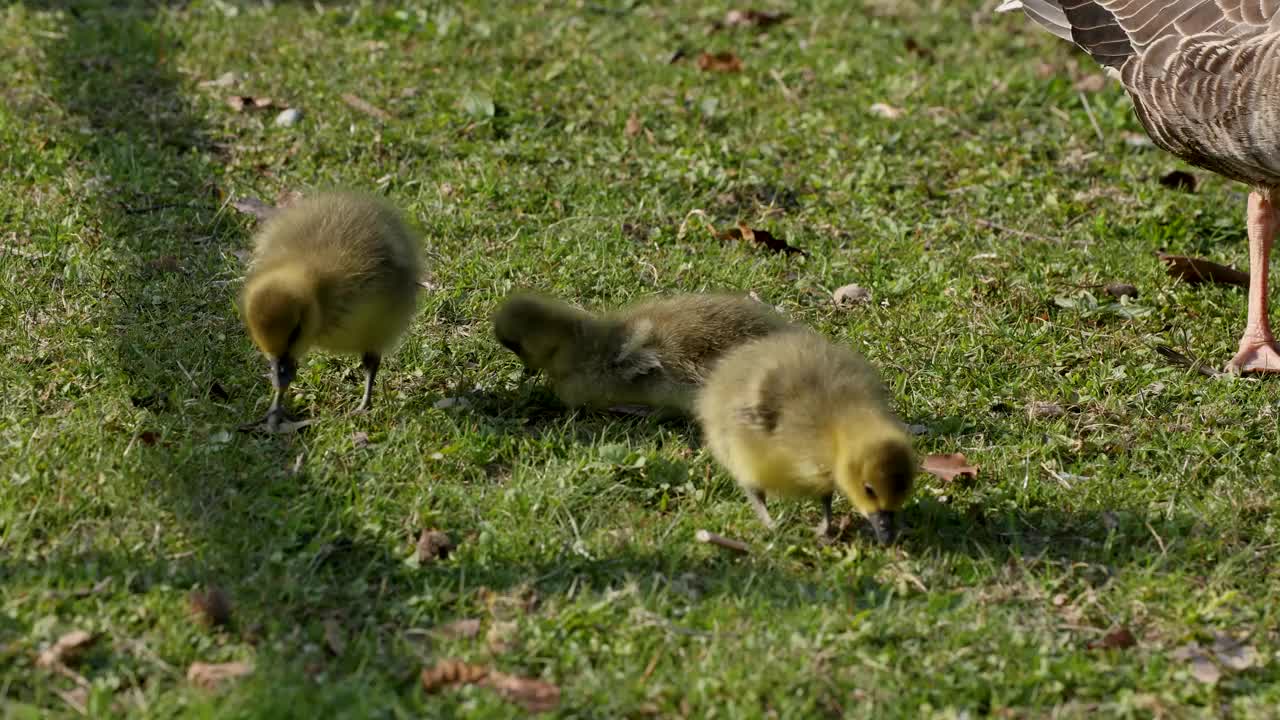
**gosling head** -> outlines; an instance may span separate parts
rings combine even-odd
[[[836,485],[858,511],[870,521],[878,542],[888,544],[893,543],[898,531],[898,514],[912,493],[915,471],[915,460],[909,437],[890,420],[864,417],[845,427],[837,437],[837,460],[834,471]]]
[[[519,357],[529,372],[552,370],[562,350],[572,342],[581,321],[588,315],[584,312],[553,299],[527,293],[518,293],[510,296],[499,307],[494,318],[494,334],[500,343]]]
[[[253,341],[270,360],[272,385],[278,389],[287,388],[294,378],[298,362],[314,343],[320,322],[320,310],[315,285],[300,274],[286,270],[276,270],[253,278],[246,287],[244,295],[244,311],[246,324]]]

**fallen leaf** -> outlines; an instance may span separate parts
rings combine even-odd
[[[367,433],[362,431],[357,431],[352,433],[353,446],[357,449],[365,448],[369,443],[369,437]]]
[[[208,392],[209,397],[215,400],[220,400],[224,401],[229,399],[229,395],[225,389],[216,381],[213,381],[210,386]]]
[[[741,541],[719,535],[703,529],[700,529],[695,532],[695,539],[699,542],[712,545],[740,554],[750,554],[750,546]]]
[[[1158,181],[1161,185],[1167,188],[1184,191],[1190,193],[1194,193],[1196,189],[1197,183],[1195,176],[1187,172],[1180,170],[1174,170],[1160,177]]]
[[[231,201],[230,206],[241,213],[252,215],[260,221],[264,221],[268,219],[278,211],[278,208],[254,197],[238,197]]]
[[[478,684],[484,682],[491,672],[488,668],[463,662],[455,659],[449,659],[438,662],[435,666],[423,670],[420,677],[420,681],[425,692],[434,693],[444,688],[459,685]]]
[[[1248,274],[1232,267],[1221,265],[1205,259],[1174,255],[1158,252],[1157,257],[1168,266],[1168,275],[1181,279],[1190,284],[1196,284],[1202,282],[1210,282],[1235,285],[1246,288],[1250,285]]]
[[[635,112],[632,112],[627,119],[624,132],[627,137],[635,137],[642,131],[643,125]]]
[[[246,110],[255,110],[264,109],[272,107],[273,102],[270,97],[259,97],[251,96],[235,95],[226,97],[226,102],[231,108],[237,112],[242,112]]]
[[[417,543],[417,558],[420,565],[446,559],[455,547],[450,537],[442,531],[430,529],[424,529],[421,533]]]
[[[930,433],[930,428],[922,424],[911,424],[907,426],[907,431],[914,436],[922,436]]]
[[[60,666],[74,664],[80,655],[94,640],[94,636],[84,630],[74,630],[63,635],[51,646],[39,654],[36,663],[38,667],[49,669]]]
[[[674,51],[672,52],[667,61],[667,64],[674,64],[687,57],[688,51],[683,47],[679,47]]]
[[[903,114],[903,110],[885,103],[878,103],[871,104],[869,111],[874,115],[887,119],[897,119],[901,118]]]
[[[470,639],[478,635],[480,629],[481,621],[476,618],[463,618],[432,628],[432,633],[442,638],[451,640]]]
[[[194,590],[188,596],[188,603],[189,609],[197,621],[207,627],[216,627],[229,625],[232,615],[232,608],[230,600],[226,593],[217,587],[210,587],[205,590]]]
[[[799,254],[807,256],[807,251],[792,246],[783,240],[778,239],[769,232],[764,230],[753,229],[740,222],[737,227],[729,229],[719,234],[722,240],[743,240],[758,243],[775,252],[784,252],[788,254]]]
[[[778,11],[760,11],[750,9],[746,10],[731,10],[727,12],[722,24],[727,27],[743,27],[766,28],[784,21],[791,17],[789,13]]]
[[[486,642],[491,652],[495,654],[503,654],[510,651],[514,645],[514,640],[518,626],[516,622],[499,620],[492,622],[486,634]]]
[[[926,472],[935,476],[945,482],[951,482],[961,477],[976,478],[979,468],[969,463],[965,455],[958,453],[950,454],[934,454],[926,456],[922,462],[922,469]]]
[[[341,626],[337,620],[332,617],[324,621],[324,635],[326,646],[335,657],[340,657],[344,652],[346,645],[346,639],[345,634]]]
[[[1231,670],[1244,671],[1259,664],[1260,656],[1255,648],[1240,641],[1225,633],[1216,633],[1212,649],[1218,661]]]
[[[424,669],[420,678],[424,691],[433,693],[447,687],[462,685],[482,685],[492,688],[508,701],[518,704],[525,710],[533,713],[550,711],[558,706],[561,692],[557,686],[537,679],[506,674],[486,667],[467,663],[454,659],[440,661],[433,667]]]
[[[144,444],[150,446],[155,445],[159,439],[159,434],[153,431],[148,430],[146,431],[142,431],[138,436],[138,440]]]
[[[1066,414],[1064,408],[1060,405],[1055,403],[1044,401],[1033,401],[1027,405],[1027,412],[1028,418],[1033,420],[1052,419],[1060,417]]]
[[[866,289],[854,284],[848,284],[837,289],[833,294],[833,299],[836,305],[842,307],[850,307],[855,305],[867,303],[871,301],[871,293]]]
[[[742,60],[732,52],[725,51],[713,54],[704,51],[699,57],[697,63],[700,70],[707,72],[737,73],[743,70]]]
[[[480,120],[487,120],[496,116],[497,107],[492,97],[487,94],[478,92],[468,92],[459,101],[459,105],[466,114]]]
[[[536,679],[495,672],[491,672],[486,680],[487,684],[509,701],[521,706],[528,712],[534,713],[547,712],[555,709],[559,703],[561,692],[558,686]]]
[[[1106,76],[1101,74],[1096,73],[1083,76],[1075,82],[1073,87],[1076,91],[1081,92],[1095,93],[1101,91],[1105,86]]]
[[[1087,647],[1093,650],[1127,649],[1136,645],[1137,641],[1135,637],[1127,627],[1122,626],[1113,629],[1108,632],[1100,639],[1090,642]]]
[[[386,111],[376,106],[353,94],[348,93],[344,93],[339,97],[349,106],[356,110],[385,122],[392,119],[392,115]]]
[[[1138,298],[1138,290],[1134,285],[1126,283],[1114,282],[1106,285],[1104,291],[1109,295],[1118,299],[1125,297]]]
[[[214,689],[226,681],[236,679],[250,674],[253,670],[253,666],[246,662],[236,662],[213,664],[198,662],[193,662],[189,668],[187,674],[188,681],[197,686],[206,689]]]

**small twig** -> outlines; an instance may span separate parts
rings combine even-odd
[[[1011,234],[1032,239],[1053,243],[1062,243],[1061,239],[1050,237],[1016,229],[1001,225],[985,219],[976,219],[975,221],[980,225]]]
[[[392,115],[388,112],[355,95],[348,93],[343,93],[340,98],[352,108],[385,122],[392,120]]]
[[[770,72],[771,77],[776,81],[785,97],[789,100],[793,102],[797,100],[797,98],[792,90],[786,84],[780,72],[776,69],[771,69]]]
[[[1167,549],[1162,539],[1154,529],[1150,522],[1148,520],[1145,524],[1147,529],[1148,529],[1156,540],[1161,550],[1162,556],[1167,555]]]
[[[1087,116],[1092,125],[1100,144],[1105,144],[1105,139],[1099,124],[1096,119],[1087,98],[1083,92],[1079,92],[1079,96],[1085,110]]]
[[[700,542],[710,544],[741,554],[748,554],[751,548],[745,543],[718,535],[706,530],[701,529],[696,531],[695,538]]]

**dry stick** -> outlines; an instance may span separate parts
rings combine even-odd
[[[343,93],[340,98],[352,108],[383,121],[389,121],[393,118],[390,113],[374,105],[355,95],[348,93]]]
[[[1087,98],[1083,92],[1079,92],[1079,96],[1087,115],[1094,129],[1100,144],[1105,145],[1105,140],[1101,129],[1095,117]]]
[[[985,219],[976,219],[977,223],[986,227],[1019,236],[1048,242],[1061,243],[1061,239],[1050,237],[1016,229],[1001,225]]]
[[[745,543],[718,535],[704,529],[696,530],[695,537],[699,542],[715,545],[728,550],[742,554],[748,554],[751,548]]]

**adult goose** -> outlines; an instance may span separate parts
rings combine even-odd
[[[1280,226],[1280,0],[1009,0],[998,9],[1004,12],[1021,8],[1028,17],[1057,36],[1081,47],[1123,84],[1134,103],[1140,122],[1157,145],[1190,163],[1251,186],[1247,214],[1250,263],[1247,322],[1237,353],[1226,366],[1232,372],[1280,372],[1280,350],[1271,331],[1268,315],[1268,261],[1273,238]]]

